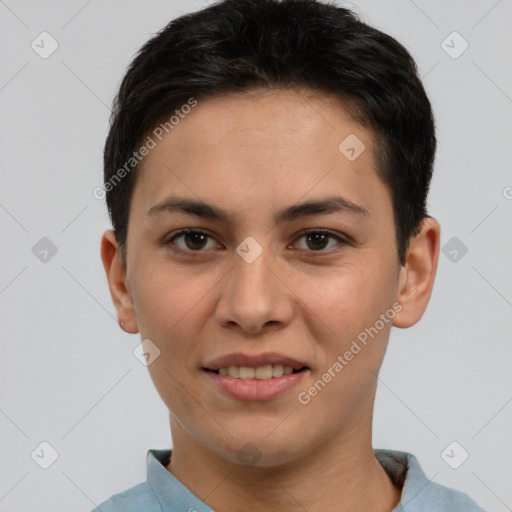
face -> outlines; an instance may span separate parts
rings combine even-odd
[[[202,101],[146,155],[132,198],[127,241],[126,294],[117,308],[132,332],[139,332],[150,352],[156,346],[161,353],[148,367],[152,380],[170,412],[173,426],[208,450],[233,462],[252,456],[265,466],[280,465],[369,431],[378,370],[383,358],[391,326],[399,316],[399,294],[404,270],[398,261],[392,203],[389,191],[377,175],[372,134],[352,120],[336,99],[306,91],[258,91]],[[340,144],[350,135],[355,151]]]

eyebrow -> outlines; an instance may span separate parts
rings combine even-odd
[[[361,206],[347,199],[340,196],[331,196],[317,200],[312,200],[285,207],[276,212],[274,219],[276,223],[290,222],[301,217],[338,212],[345,212],[362,216],[369,215],[368,210]],[[217,206],[209,204],[203,201],[194,199],[176,197],[172,196],[153,206],[145,213],[152,218],[163,212],[172,213],[183,213],[209,219],[227,222],[232,221],[234,217],[231,213]]]

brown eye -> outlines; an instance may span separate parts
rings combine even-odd
[[[329,241],[330,236],[323,233],[314,232],[306,235],[306,242],[308,245],[308,247],[314,250],[321,249],[325,249]]]
[[[203,249],[208,248],[215,247],[219,244],[216,244],[214,239],[206,233],[201,231],[183,230],[174,235],[167,243],[171,243],[177,246],[179,249],[190,252],[202,252]],[[210,247],[207,246],[209,240],[211,240]]]
[[[318,252],[327,249],[340,245],[346,244],[345,240],[339,236],[329,231],[321,230],[312,230],[304,233],[297,241],[304,240],[304,243],[299,243],[297,248],[305,250],[314,251]]]

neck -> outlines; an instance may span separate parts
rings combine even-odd
[[[232,462],[214,453],[196,440],[171,416],[171,426],[174,446],[171,461],[166,468],[194,494],[216,512],[235,512],[249,510],[256,512],[299,511],[318,512],[332,509],[334,504],[338,512],[359,511],[389,512],[400,502],[401,490],[396,488],[385,471],[375,457],[371,443],[371,430],[348,433],[342,439],[332,440],[290,463],[275,467],[251,467]]]

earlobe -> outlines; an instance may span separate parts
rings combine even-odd
[[[127,271],[126,266],[121,260],[118,249],[119,245],[117,241],[113,230],[108,230],[104,232],[101,241],[101,257],[105,271],[111,296],[117,312],[118,320],[121,328],[126,332],[134,334],[138,332],[138,326],[134,309],[133,300],[127,281]]]
[[[410,327],[421,319],[428,304],[432,291],[438,263],[440,238],[440,225],[436,219],[429,217],[422,220],[421,228],[418,234],[410,239],[406,260],[400,271],[397,300],[403,307],[394,319],[393,325],[402,328]]]

